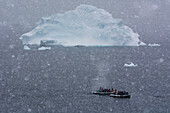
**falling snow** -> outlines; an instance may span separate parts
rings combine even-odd
[[[89,113],[93,112],[102,113],[106,112],[110,113],[115,112],[123,112],[136,113],[140,112],[153,113],[170,113],[169,101],[170,91],[169,89],[170,85],[170,47],[169,43],[170,29],[170,0],[132,0],[128,1],[124,0],[72,0],[28,0],[0,0],[0,83],[0,113],[44,113],[42,112],[49,113],[74,113],[78,112],[83,113]],[[37,26],[35,23],[43,17],[48,17],[55,14],[67,12],[76,8],[81,4],[85,4],[92,5],[98,8],[103,9],[111,14],[115,18],[120,18],[123,20],[123,24],[128,26],[133,29],[134,32],[140,35],[139,39],[149,45],[149,44],[162,45],[160,46],[124,47],[83,47],[79,46],[75,47],[53,47],[49,50],[42,48],[44,51],[30,50],[29,46],[23,46],[19,37],[23,34],[30,31]],[[99,89],[99,87],[110,88],[114,88],[118,90],[128,91],[131,95],[131,99],[121,99],[111,98],[108,96],[102,96],[92,95],[91,92]],[[124,64],[128,64],[132,62],[138,66],[134,68],[124,67]]]

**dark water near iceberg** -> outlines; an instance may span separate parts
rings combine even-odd
[[[59,47],[55,47],[50,51],[24,51],[18,38],[21,34],[21,30],[9,33],[8,29],[2,28],[0,34],[0,113],[25,113],[29,112],[34,113],[56,113],[60,112],[73,113],[105,113],[113,112],[128,113],[126,112],[134,113],[138,112],[145,113],[169,113],[170,111],[170,61],[170,49],[169,45],[163,45],[160,47],[73,47],[67,48]],[[118,90],[126,90],[133,96],[129,99],[118,99],[107,96],[92,95],[90,92],[98,89],[101,86],[107,88],[115,88]],[[132,62],[139,65],[134,68],[130,68],[124,67],[124,63]]]
[[[74,113],[79,112],[83,113],[94,112],[142,112],[146,113],[151,112],[170,112],[170,82],[170,54],[167,47],[162,46],[160,47],[69,47],[71,48],[56,47],[49,51],[24,51],[20,46],[17,49],[1,50],[0,61],[0,112],[5,113],[9,112],[22,113],[30,112],[35,113],[50,113],[63,112]],[[101,86],[107,88],[115,88],[118,90],[126,90],[133,96],[129,99],[118,99],[106,96],[93,95],[89,93],[99,88]],[[134,64],[138,64],[138,67],[132,68],[124,67],[124,64],[132,61]]]

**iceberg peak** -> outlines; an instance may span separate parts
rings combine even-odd
[[[37,27],[31,31],[22,35],[20,38],[23,42],[23,44],[39,44],[43,40],[54,40],[55,44],[57,45],[57,44],[65,46],[73,46],[77,45],[92,46],[139,46],[139,42],[142,42],[139,40],[139,36],[136,32],[135,34],[132,29],[124,25],[121,19],[114,19],[111,14],[106,11],[102,9],[97,8],[91,5],[80,5],[74,10],[68,11],[62,14],[56,14],[49,17],[44,17],[37,23]]]
[[[92,12],[99,9],[97,9],[97,8],[91,5],[82,4],[76,7],[77,12],[78,11],[81,11]]]

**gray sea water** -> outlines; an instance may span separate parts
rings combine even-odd
[[[34,113],[56,113],[60,112],[73,113],[107,113],[111,112],[124,113],[138,113],[136,112],[145,113],[169,113],[170,111],[170,62],[170,56],[169,47],[163,45],[159,47],[53,47],[51,51],[24,51],[21,45],[21,42],[5,41],[1,41],[0,58],[0,113],[25,113],[29,112]],[[96,90],[101,86],[107,88],[114,88],[118,90],[123,90],[128,91],[131,95],[131,99],[120,99],[107,96],[100,96],[89,93]],[[134,68],[130,68],[124,67],[124,63],[132,62],[138,66]],[[0,40],[8,40],[2,38]]]

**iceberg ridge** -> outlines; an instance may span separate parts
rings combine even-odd
[[[139,42],[142,42],[139,40],[139,36],[136,32],[135,34],[132,29],[127,26],[123,25],[123,23],[121,19],[114,19],[111,14],[102,9],[99,9],[93,6],[89,5],[80,5],[74,10],[66,12],[62,14],[56,14],[49,17],[44,17],[37,23],[37,27],[31,31],[22,35],[20,38],[25,45],[32,44],[36,44],[40,45],[41,41],[44,40],[54,40],[55,44],[54,45],[72,46],[78,45],[91,46],[140,46]]]

